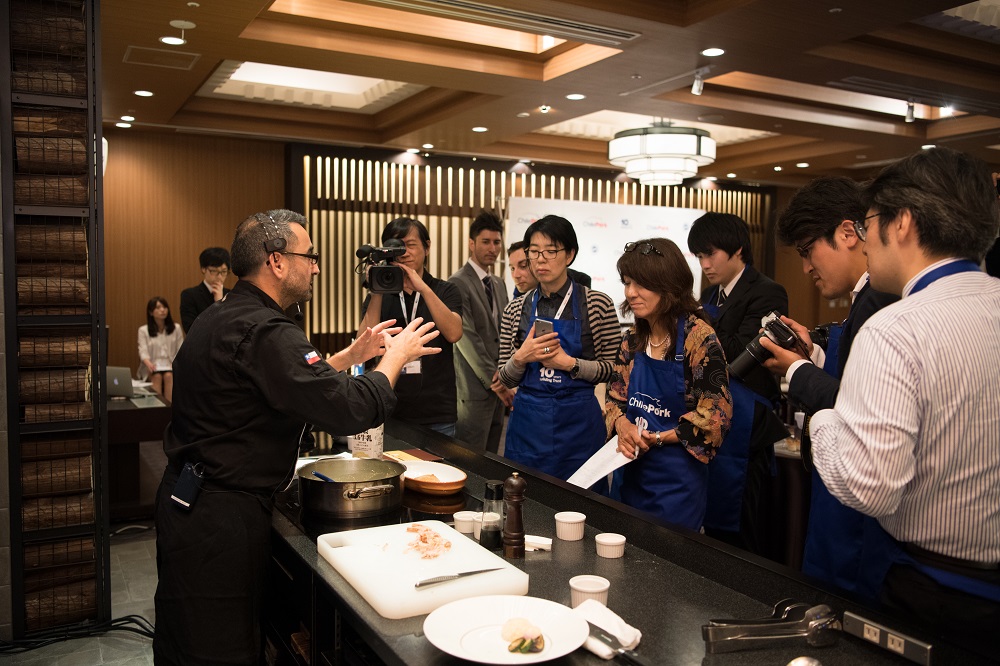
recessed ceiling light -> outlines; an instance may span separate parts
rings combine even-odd
[[[727,178],[736,178],[737,176],[737,174],[732,172],[728,173],[727,174]]]
[[[924,150],[927,150],[932,149],[936,147],[936,144],[925,144],[920,147]]]
[[[566,95],[566,99],[573,101],[577,101],[585,99],[586,95],[578,93],[573,93]]]
[[[940,108],[940,115],[943,117],[947,117],[953,115],[955,109],[951,106],[945,106]]]
[[[151,97],[155,94],[153,92],[144,90],[137,90],[133,92],[136,96],[145,97]]]
[[[430,143],[424,143],[426,144],[422,144],[422,148],[428,150],[433,149],[434,145]]]
[[[422,155],[425,157],[429,157],[429,153],[426,152]]]
[[[796,167],[801,168],[807,168],[811,165],[807,162],[798,162],[800,163],[796,163]]]
[[[131,122],[135,120],[135,117],[130,115],[124,115],[120,117],[120,120],[126,122]]]
[[[119,122],[115,124],[116,127],[121,128],[130,128],[132,125],[130,123],[124,122]]]
[[[551,108],[548,104],[544,104],[539,107],[539,111],[542,113],[548,113]]]
[[[842,8],[838,7],[833,7],[828,10],[829,13],[834,14],[840,13],[842,12]]]
[[[411,148],[407,149],[407,152],[411,154],[416,154],[420,152],[420,149],[416,148]]]
[[[779,172],[782,171],[782,167],[780,166],[776,166],[773,168],[775,172]]]
[[[708,57],[717,57],[722,55],[725,53],[724,49],[716,47],[711,47],[705,49],[701,51],[701,55]]]
[[[488,128],[482,126],[472,127],[472,132],[482,133],[487,132]]]
[[[518,119],[519,118],[525,118],[530,117],[530,113],[528,112],[521,112],[517,114]]]
[[[472,157],[472,161],[476,162],[478,158],[476,157]]]
[[[714,182],[717,181],[717,177],[713,176],[709,176],[711,177],[707,177],[706,180]]]
[[[164,36],[159,38],[159,42],[169,45],[182,45],[186,44],[186,39],[181,37],[171,36]]]

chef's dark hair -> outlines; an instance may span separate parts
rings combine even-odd
[[[737,251],[742,250],[741,257],[745,265],[752,265],[753,258],[748,225],[741,217],[731,214],[709,212],[700,217],[693,223],[688,235],[688,246],[690,251],[695,254],[710,254],[716,249],[724,250],[731,258]]]
[[[293,211],[282,209],[277,209],[251,215],[238,226],[231,249],[232,272],[240,278],[252,275],[264,265],[272,252],[267,251],[266,246],[274,247],[276,239],[283,239],[286,244],[296,238],[290,224],[297,224],[306,227],[306,217]]]
[[[568,257],[571,250],[573,258],[568,261],[568,265],[573,263],[578,255],[579,249],[578,239],[572,224],[565,218],[554,215],[547,215],[537,220],[530,225],[525,232],[523,240],[524,240],[526,255],[534,234],[540,233],[551,239],[553,243],[566,249]]]

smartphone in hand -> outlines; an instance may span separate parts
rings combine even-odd
[[[540,318],[536,318],[534,325],[534,337],[539,337],[546,334],[552,333],[554,330],[554,326],[552,321]]]

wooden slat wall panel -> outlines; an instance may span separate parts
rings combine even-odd
[[[305,214],[310,221],[312,238],[323,259],[314,299],[306,308],[306,331],[314,341],[335,340],[341,344],[358,329],[364,292],[354,271],[358,261],[354,253],[364,243],[379,247],[381,230],[393,219],[402,216],[417,218],[427,226],[431,239],[428,271],[445,280],[468,259],[467,239],[469,226],[480,210],[487,209],[501,213],[508,197],[515,196],[671,207],[687,207],[737,214],[749,223],[757,265],[764,265],[766,224],[770,211],[769,194],[755,192],[664,187],[651,188],[607,178],[590,178],[528,173],[514,174],[493,169],[399,164],[375,160],[306,155],[304,161]]]

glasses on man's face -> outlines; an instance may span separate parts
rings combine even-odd
[[[811,253],[811,249],[814,244],[818,239],[818,237],[814,237],[806,243],[800,245],[794,246],[799,256],[803,259],[808,259]]]
[[[554,260],[558,253],[563,251],[567,248],[559,248],[557,249],[551,249],[541,250],[529,249],[526,253],[529,259],[536,260],[543,256],[547,260]]]
[[[644,255],[648,255],[652,252],[662,257],[664,256],[659,249],[658,249],[652,244],[648,242],[643,242],[639,243],[633,242],[629,242],[624,246],[624,251],[627,252],[637,251]]]
[[[282,251],[281,254],[302,257],[308,259],[311,265],[317,265],[320,258],[320,255],[317,253],[299,253],[288,251]]]
[[[868,225],[867,221],[874,217],[878,217],[881,213],[876,213],[866,217],[862,220],[857,220],[852,223],[856,234],[862,242],[866,242],[867,231]]]
[[[225,268],[221,269],[209,267],[205,269],[210,275],[215,276],[227,277],[229,273],[229,270]]]

